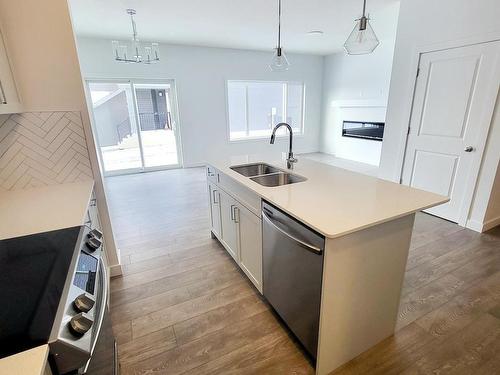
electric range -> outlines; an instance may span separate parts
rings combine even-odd
[[[106,304],[108,291],[106,271],[101,258],[102,232],[85,226],[79,226],[2,240],[0,242],[0,299],[3,303],[3,307],[0,311],[0,358],[4,357],[45,344],[49,344],[50,352],[49,358],[53,372],[57,374],[80,373],[90,373],[92,355],[98,349],[100,341],[110,341],[102,338],[101,332],[111,330],[102,326],[106,323],[110,327]],[[115,374],[114,366],[106,373]],[[113,350],[117,351],[113,336]]]

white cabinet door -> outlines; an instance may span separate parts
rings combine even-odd
[[[239,227],[239,245],[240,267],[245,273],[260,292],[262,293],[262,244],[261,223],[261,219],[242,205],[238,205],[236,210],[235,217]]]
[[[230,255],[238,262],[238,231],[237,222],[235,218],[235,214],[237,202],[233,198],[223,191],[221,189],[220,194],[220,200],[222,231],[222,241]]]
[[[216,185],[208,184],[209,195],[210,211],[211,225],[211,229],[214,235],[220,238],[222,234],[221,229],[221,221],[220,198],[220,192]]]
[[[420,71],[416,84],[403,175],[403,184],[451,197],[449,202],[427,210],[431,214],[465,225],[481,161],[484,142],[488,132],[491,116],[498,93],[498,72],[500,68],[500,42],[491,42],[421,54]]]
[[[0,114],[21,112],[21,104],[15,83],[2,36],[0,31]]]

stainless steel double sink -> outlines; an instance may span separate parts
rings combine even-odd
[[[286,172],[280,169],[265,163],[254,163],[252,164],[248,164],[229,167],[236,172],[266,187],[273,187],[306,181],[307,179],[304,177]]]

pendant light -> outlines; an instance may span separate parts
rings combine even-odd
[[[379,41],[373,30],[371,26],[369,17],[365,17],[366,4],[366,0],[363,0],[363,10],[362,17],[355,20],[356,24],[354,28],[347,39],[344,45],[345,52],[350,55],[359,55],[372,53],[379,44]]]
[[[273,57],[269,66],[271,70],[277,72],[289,70],[290,64],[285,54],[283,53],[281,45],[281,0],[278,0],[278,33],[277,46],[275,49]]]

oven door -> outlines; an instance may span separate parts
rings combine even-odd
[[[117,350],[115,338],[113,334],[111,321],[109,311],[107,304],[107,298],[109,290],[108,280],[104,264],[101,259],[100,264],[99,290],[100,294],[98,299],[100,303],[98,307],[98,324],[96,328],[93,347],[91,357],[87,364],[81,373],[88,375],[119,375],[119,368],[117,356]]]

